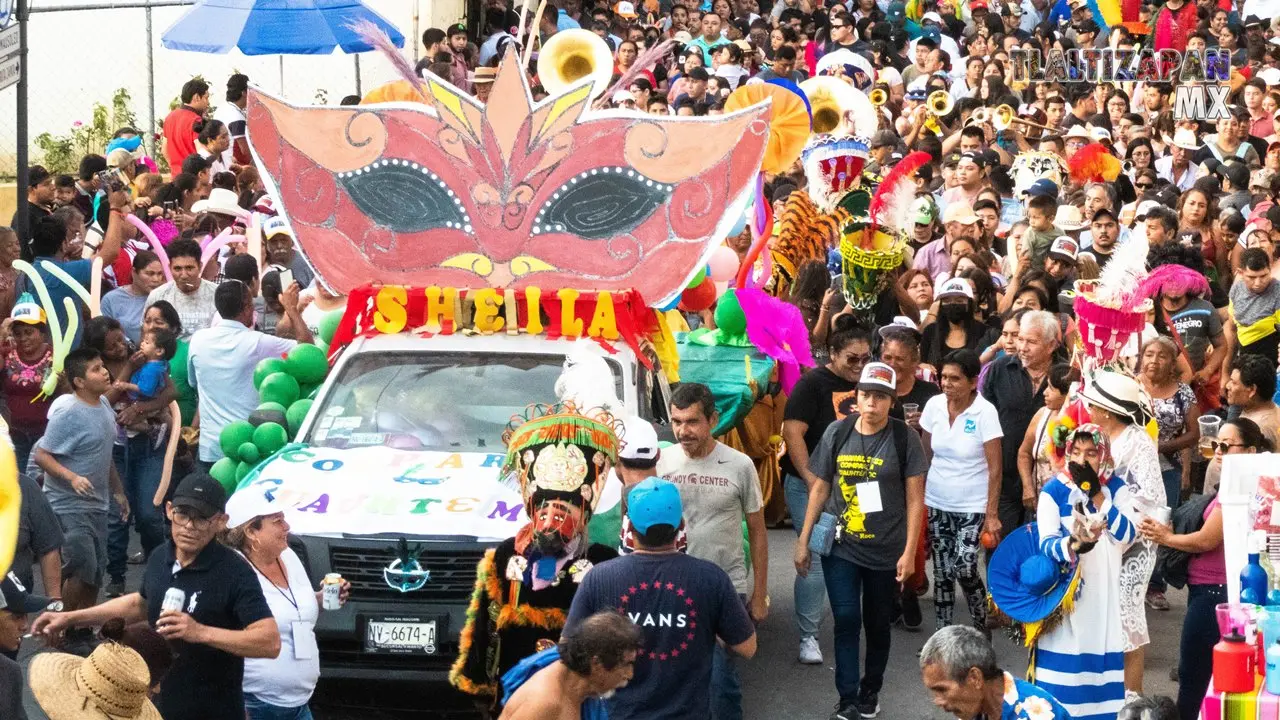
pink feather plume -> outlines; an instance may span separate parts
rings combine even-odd
[[[1161,293],[1175,297],[1190,294],[1204,296],[1210,293],[1209,283],[1203,274],[1179,264],[1166,264],[1155,267],[1141,284],[1137,293],[1139,297],[1152,298]]]

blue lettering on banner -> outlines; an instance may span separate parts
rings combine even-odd
[[[323,459],[317,461],[312,465],[314,469],[326,472],[334,471],[341,468],[344,465],[342,461],[334,459]]]
[[[500,468],[504,464],[505,456],[500,454],[488,454],[484,462],[481,466],[483,468],[489,468],[493,467]]]

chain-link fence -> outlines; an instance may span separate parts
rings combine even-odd
[[[254,85],[295,102],[337,104],[344,97],[394,78],[390,64],[375,52],[353,57],[339,51],[329,56],[245,56],[236,51],[224,56],[165,49],[161,43],[162,34],[187,11],[194,0],[139,0],[86,4],[86,0],[33,0],[28,30],[29,135],[31,163],[45,163],[51,171],[73,173],[81,156],[89,152],[101,153],[113,130],[124,125],[156,129],[179,96],[181,85],[195,75],[202,76],[211,86],[211,101],[215,106],[224,101],[225,79],[234,72],[246,73]],[[421,32],[430,26],[444,27],[464,16],[464,0],[367,0],[367,4],[396,26],[406,36],[404,55],[414,61],[422,51]],[[0,90],[0,181],[14,178],[16,171],[16,89]]]

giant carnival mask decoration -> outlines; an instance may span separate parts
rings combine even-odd
[[[500,67],[487,105],[430,73],[419,88],[422,102],[395,102],[354,107],[296,107],[254,88],[246,109],[252,150],[272,184],[308,261],[332,290],[345,293],[375,277],[390,285],[472,287],[590,287],[594,290],[636,290],[651,305],[675,300],[724,237],[749,201],[769,136],[770,105],[762,104],[710,118],[667,118],[622,111],[595,111],[589,106],[602,89],[594,77],[586,77],[536,103],[513,50]]]

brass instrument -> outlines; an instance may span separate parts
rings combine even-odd
[[[537,70],[540,81],[549,93],[555,95],[589,78],[593,81],[591,92],[591,97],[597,97],[607,89],[613,74],[614,63],[612,54],[607,43],[593,32],[581,29],[570,29],[555,33],[542,47],[537,63]]]
[[[812,133],[817,134],[832,133],[845,124],[846,114],[856,110],[859,98],[859,92],[853,86],[839,78],[831,76],[819,76],[800,82],[800,88],[809,99],[812,111]]]
[[[981,125],[987,123],[991,118],[991,113],[989,109],[985,107],[979,107],[972,112],[968,120],[968,124],[972,125],[975,124]]]
[[[874,88],[869,95],[869,98],[873,106],[879,107],[884,105],[888,100],[888,92],[881,88]]]
[[[931,114],[938,117],[942,117],[951,113],[954,108],[954,100],[951,94],[945,90],[938,90],[931,93],[926,100],[926,106]]]
[[[1051,132],[1055,131],[1050,127],[1017,117],[1013,108],[1009,105],[1005,104],[996,108],[992,115],[992,123],[994,128],[998,131],[1002,131],[1007,129],[1015,123]]]

